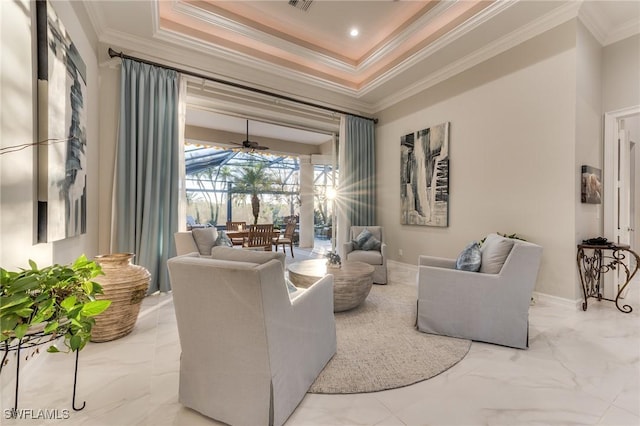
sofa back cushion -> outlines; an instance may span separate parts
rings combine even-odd
[[[221,246],[217,246],[212,248],[208,254],[214,259],[234,261],[255,263],[256,264],[263,264],[273,259],[279,260],[282,264],[284,271],[285,261],[285,255],[281,252],[274,252],[245,250]]]
[[[482,258],[479,272],[483,273],[496,274],[500,272],[514,244],[514,240],[495,234],[489,234],[481,246],[481,256]]]

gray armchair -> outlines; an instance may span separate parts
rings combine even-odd
[[[290,298],[284,278],[283,253],[249,252],[217,246],[211,251],[214,258],[200,257],[197,253],[171,258],[168,263],[181,349],[179,389],[179,400],[182,404],[216,420],[235,425],[280,425],[284,423],[303,398],[309,387],[336,351],[336,336],[333,312],[333,276],[326,276],[294,298]],[[246,261],[236,261],[238,254],[242,255]]]
[[[518,240],[510,240],[492,233],[484,244],[491,242],[510,246],[503,264],[497,264],[487,247],[483,247],[482,262],[489,268],[498,269],[497,273],[471,272],[455,269],[456,260],[426,256],[419,256],[417,325],[418,331],[468,339],[524,349],[528,347],[528,311],[540,264],[542,247],[534,244]]]
[[[384,232],[383,227],[377,226],[352,226],[350,229],[350,241],[343,244],[343,249],[341,254],[344,260],[351,261],[360,261],[374,266],[373,282],[377,284],[387,284],[387,255],[386,253],[387,247],[384,241]],[[380,250],[361,250],[355,249],[353,242],[366,227],[381,243]]]

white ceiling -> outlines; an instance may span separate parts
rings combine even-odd
[[[364,115],[370,115],[471,67],[567,20],[579,17],[603,46],[640,32],[640,1],[516,0],[512,1],[440,0],[404,1],[379,0],[343,1],[315,0],[306,12],[290,6],[285,1],[153,0],[83,1],[104,52],[98,52],[106,60],[106,46],[132,55],[297,98]],[[200,104],[197,114],[189,110],[188,122],[221,127],[228,120],[225,130],[244,134],[244,120],[221,119],[219,106],[204,109]],[[288,131],[279,131],[280,138],[307,139],[303,134],[287,135]],[[360,36],[354,39],[347,32],[354,26],[359,28]],[[255,128],[256,136],[263,131],[263,126],[256,123]],[[265,125],[264,132],[274,131]]]

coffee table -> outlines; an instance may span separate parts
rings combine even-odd
[[[307,288],[326,275],[330,274],[334,276],[333,291],[334,289],[334,312],[339,312],[355,308],[363,302],[369,294],[373,281],[373,277],[374,267],[363,262],[351,261],[343,262],[342,268],[327,268],[325,259],[313,259],[296,262],[288,266],[289,276],[290,281],[297,287]]]

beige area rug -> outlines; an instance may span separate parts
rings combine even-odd
[[[415,328],[417,290],[415,286],[398,283],[391,283],[387,285],[374,285],[367,299],[361,306],[349,311],[336,313],[337,352],[320,374],[309,390],[310,393],[340,394],[371,392],[407,386],[433,377],[448,369],[464,358],[470,347],[472,341],[422,333]]]

